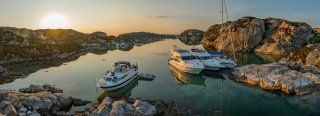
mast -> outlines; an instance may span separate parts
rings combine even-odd
[[[221,6],[222,4],[221,9],[222,7],[221,14],[222,18],[221,23],[223,26],[224,21],[224,0],[221,0],[222,3]],[[221,26],[221,27],[222,27],[222,26]]]

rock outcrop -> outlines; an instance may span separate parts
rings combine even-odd
[[[310,65],[315,66],[320,68],[320,45],[319,43],[315,43],[313,44],[309,44],[296,51],[292,51],[288,56],[282,59],[282,61],[289,62],[293,63],[291,64],[302,65]]]
[[[190,29],[183,31],[179,36],[179,40],[185,44],[189,45],[193,45],[200,44],[201,41],[204,35],[204,31],[196,29]]]
[[[0,104],[0,115],[3,114],[1,115],[10,116],[18,116],[17,112],[13,105],[12,105],[5,101],[1,101]]]
[[[214,25],[212,26],[205,32],[204,39],[202,42],[205,48],[210,49],[214,48],[218,50],[232,51],[232,45],[233,43],[237,51],[250,51],[258,45],[260,44],[263,38],[265,31],[265,25],[264,20],[259,19],[252,17],[245,17],[233,22],[228,22],[224,24],[221,27],[221,24]]]
[[[141,116],[146,115],[151,116],[156,114],[156,108],[155,106],[148,103],[140,100],[136,100],[133,104],[128,103],[124,100],[122,100],[112,101],[111,98],[107,97],[106,97],[100,104],[91,114],[91,115],[96,116],[110,115],[111,116],[124,116],[122,115],[133,116],[139,115]]]
[[[120,116],[124,115],[129,116],[144,116],[163,115],[183,115],[182,113],[178,111],[174,103],[175,102],[165,102],[160,100],[156,100],[148,101],[150,100],[130,99],[113,99],[109,97],[105,97],[103,101],[99,104],[93,104],[93,106],[85,111],[77,115],[90,116],[104,116],[108,115],[113,116]]]
[[[310,94],[315,92],[319,92],[319,90],[315,89],[311,89],[313,88],[320,85],[320,72],[319,74],[320,70],[319,68],[306,66],[302,67],[295,67],[296,66],[289,63],[282,62],[278,63],[273,63],[269,64],[257,65],[253,64],[240,67],[237,67],[234,72],[233,70],[231,78],[237,81],[259,86],[264,89],[269,90],[282,91],[290,94],[293,93],[300,95]],[[292,69],[294,66],[295,68],[296,69]]]
[[[309,38],[315,35],[312,32],[312,27],[305,23],[295,22],[291,22],[286,20],[280,19],[270,18],[264,19],[260,19],[253,17],[244,17],[236,21],[224,23],[222,27],[218,24],[210,27],[206,32],[202,43],[206,49],[212,50],[213,49],[229,51],[233,50],[232,49],[232,43],[236,51],[242,51],[247,52],[254,51],[260,53],[266,54],[283,55],[287,55],[291,51],[297,50],[306,44]]]
[[[318,47],[314,49],[310,52],[308,54],[306,58],[305,63],[308,65],[312,65],[316,66],[320,68],[320,44]]]
[[[52,93],[50,89],[44,87],[39,85],[30,85],[28,89],[31,91],[26,91],[22,89],[19,91],[23,90],[24,93],[20,92],[13,90],[0,90],[0,101],[2,101],[0,104],[0,113],[4,114],[5,115],[16,116],[14,115],[26,116],[33,115],[31,116],[50,115],[58,115],[60,110],[61,111],[62,111],[69,108],[73,106],[85,105],[91,102],[88,101],[74,98],[71,96],[65,93]],[[79,101],[83,101],[80,105]],[[44,86],[48,86],[50,85],[46,85]]]

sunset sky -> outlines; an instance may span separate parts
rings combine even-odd
[[[43,23],[47,23],[52,20],[51,15],[55,14],[59,15],[57,20],[59,20],[64,23],[64,28],[71,28],[82,32],[89,33],[96,31],[102,31],[114,35],[129,32],[145,31],[149,32],[175,34],[182,32],[183,30],[192,28],[204,30],[208,29],[212,24],[220,23],[220,16],[219,12],[221,1],[219,0],[0,0],[0,26],[11,26],[21,28],[39,29],[45,27]],[[254,16],[260,18],[272,17],[281,18],[293,21],[299,21],[306,22],[314,27],[320,27],[320,7],[319,9],[320,0],[226,0],[228,7],[230,18],[230,20],[235,20],[244,16]]]

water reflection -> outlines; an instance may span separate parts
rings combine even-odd
[[[241,66],[249,64],[264,64],[274,62],[280,61],[279,60],[283,57],[279,56],[269,55],[265,55],[253,53],[236,53],[235,58],[237,59],[235,60],[239,67],[240,66]],[[230,53],[226,52],[225,51],[225,55],[228,57],[233,59],[233,54],[229,52]]]
[[[206,86],[205,85],[205,78],[202,77],[202,75],[190,74],[185,73],[179,70],[178,70],[172,66],[170,65],[169,64],[169,68],[173,78],[178,84],[186,85],[187,84],[202,85]]]
[[[221,73],[214,71],[205,70],[203,71],[199,74],[189,74],[181,71],[177,69],[170,65],[168,65],[173,78],[176,82],[177,83],[183,85],[191,84],[196,85],[201,85],[206,86],[205,80],[207,79],[205,78],[211,78],[221,80],[225,80],[225,79]]]
[[[99,94],[98,98],[98,101],[102,100],[104,97],[109,96],[107,97],[118,98],[129,98],[131,95],[133,89],[138,86],[138,79],[136,79],[134,80],[127,85],[119,89],[113,90],[114,91],[109,91],[107,92],[101,89],[103,91]]]

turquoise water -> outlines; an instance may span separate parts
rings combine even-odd
[[[128,96],[132,98],[155,99],[160,99],[168,101],[175,101],[179,109],[188,115],[216,115],[221,114],[234,116],[245,115],[288,115],[292,116],[311,115],[316,115],[320,113],[320,107],[319,100],[309,101],[304,97],[290,96],[284,96],[277,92],[275,93],[267,91],[251,86],[229,80],[227,76],[218,72],[206,71],[199,75],[189,75],[178,71],[168,66],[167,61],[169,57],[169,50],[175,45],[185,48],[191,48],[192,46],[185,45],[178,40],[167,39],[162,41],[144,45],[140,47],[135,47],[128,51],[121,51],[117,50],[111,51],[97,55],[98,54],[89,53],[80,57],[74,61],[66,62],[65,65],[56,66],[38,70],[31,74],[26,78],[18,79],[11,83],[1,85],[0,88],[19,88],[26,87],[31,84],[51,84],[63,89],[67,93],[73,96],[88,100],[96,101],[97,96],[95,78],[101,78],[106,71],[111,68],[114,62],[121,60],[126,60],[134,63],[138,63],[140,72],[154,73],[157,77],[154,81],[147,81],[137,80],[133,82],[126,88],[106,94],[112,96]],[[237,54],[237,62],[241,65],[253,63],[260,64],[275,60],[278,58],[264,56],[264,58],[253,54]],[[82,107],[74,107],[72,111],[83,109],[88,106]],[[197,45],[196,48],[202,48],[202,45]]]

